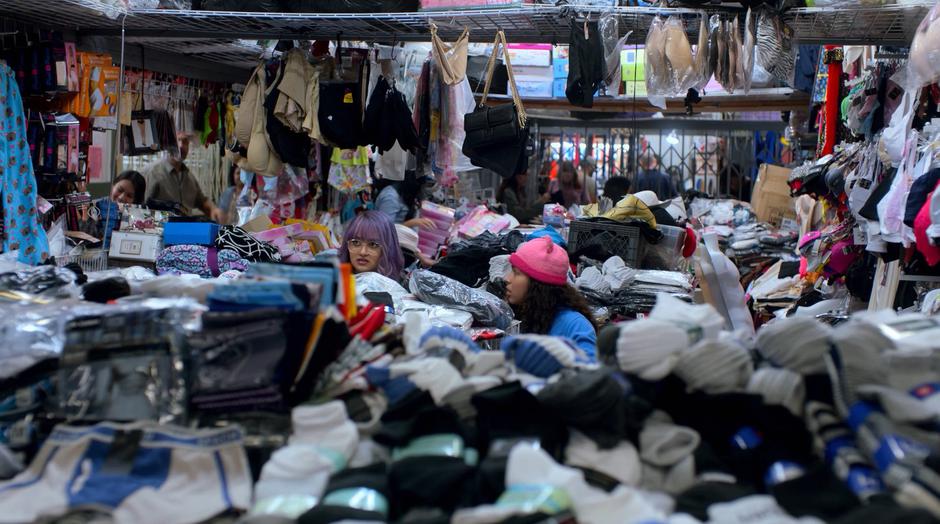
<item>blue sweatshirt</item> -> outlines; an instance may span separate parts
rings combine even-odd
[[[571,340],[582,350],[588,355],[592,362],[596,361],[596,346],[597,342],[595,329],[589,320],[582,314],[570,309],[562,309],[556,315],[549,331],[548,335],[552,336],[565,337]]]

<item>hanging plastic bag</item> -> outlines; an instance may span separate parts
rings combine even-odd
[[[598,31],[601,36],[602,44],[604,51],[606,70],[605,84],[608,95],[619,96],[622,81],[621,74],[621,51],[632,31],[630,31],[620,39],[619,34],[619,26],[618,19],[610,13],[604,13],[598,21]]]
[[[457,173],[478,169],[462,151],[466,133],[464,127],[464,116],[473,112],[476,105],[469,81],[465,77],[462,82],[453,86],[442,86],[442,107],[439,139],[437,141],[437,153],[433,158],[432,169],[440,186],[447,188],[452,187],[457,181]]]
[[[668,88],[668,75],[665,51],[666,47],[666,34],[664,28],[664,23],[661,17],[655,16],[649,29],[645,45],[646,56],[645,69],[645,80],[648,94],[652,97],[653,95],[664,96]]]
[[[696,80],[694,88],[701,91],[710,80],[712,75],[711,64],[709,60],[710,50],[710,32],[707,14],[702,12],[699,27],[699,33],[695,52],[694,65]]]
[[[742,53],[742,75],[741,82],[745,94],[749,93],[751,88],[753,79],[756,48],[756,36],[754,32],[754,21],[750,7],[747,12],[745,20],[744,37]]]
[[[730,48],[731,54],[730,61],[732,65],[732,74],[733,82],[732,89],[737,89],[742,88],[744,83],[743,78],[743,43],[740,36],[740,28],[739,19],[736,15],[731,23],[730,40],[731,44]]]
[[[880,145],[886,153],[892,165],[898,166],[903,158],[906,141],[912,122],[920,91],[913,92],[909,89],[904,92],[899,108],[893,114],[889,125],[885,129],[882,134]]]
[[[938,2],[928,13],[921,22],[915,34],[911,44],[909,56],[909,65],[917,79],[917,88],[940,80],[940,2]]]
[[[778,81],[792,87],[794,83],[796,60],[796,49],[793,38],[793,31],[780,17],[768,12],[761,12],[757,19],[756,41],[761,43],[756,48],[755,63],[760,65]]]
[[[344,149],[334,148],[327,182],[336,189],[344,193],[353,194],[363,190],[371,184],[371,178],[369,174],[369,165],[368,150],[361,146],[355,149]]]
[[[740,275],[735,265],[723,253],[719,245],[717,236],[713,233],[705,233],[703,243],[699,244],[695,257],[697,268],[696,274],[700,276],[702,289],[706,302],[710,304],[722,314],[727,322],[735,331],[739,330],[749,335],[753,335],[755,331],[740,282]]]
[[[685,31],[682,18],[678,16],[671,16],[666,22],[664,27],[665,35],[665,57],[669,74],[669,94],[682,97],[695,82],[693,63],[692,49]]]

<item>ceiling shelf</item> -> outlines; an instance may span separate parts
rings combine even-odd
[[[731,95],[724,91],[710,92],[702,95],[701,101],[693,105],[694,113],[712,113],[784,111],[806,109],[810,103],[810,95],[787,88],[754,88],[746,95],[741,91]],[[572,105],[566,98],[546,97],[523,97],[523,104],[527,110],[564,110],[578,112],[619,113],[644,113],[685,114],[684,98],[666,98],[667,110],[652,106],[644,95],[636,98],[616,97],[595,97],[593,108],[584,108]],[[506,103],[512,99],[506,95],[490,95],[487,101],[490,105]]]
[[[133,10],[126,16],[125,30],[128,37],[158,39],[323,39],[406,41],[428,41],[428,24],[436,23],[443,38],[456,38],[465,26],[470,28],[471,41],[490,42],[499,28],[505,31],[510,42],[568,43],[570,35],[564,7],[529,5],[519,7],[403,13],[356,13],[334,14],[306,13],[259,13],[161,10]],[[927,12],[929,0],[912,0],[919,3],[872,7],[847,7],[801,8],[788,11],[785,18],[794,30],[798,41],[803,43],[908,45],[918,23]],[[58,0],[54,2],[38,2],[31,0],[0,0],[0,16],[48,26],[77,29],[86,34],[120,36],[123,15],[112,19],[99,13],[108,6],[95,0]],[[694,9],[633,7],[604,8],[579,6],[578,11],[596,14],[605,10],[614,12],[619,17],[621,34],[632,31],[630,43],[643,42],[651,21],[656,14],[676,15],[695,20],[700,11]],[[690,39],[694,38],[698,25],[689,23]],[[719,11],[738,12],[743,10],[723,7]]]
[[[388,42],[429,41],[429,24],[434,22],[445,40],[454,40],[465,27],[470,28],[471,41],[490,42],[498,29],[504,30],[510,43],[567,43],[570,38],[566,8],[543,5],[529,5],[518,7],[403,13],[359,13],[331,14],[309,13],[260,13],[160,10],[135,10],[125,15],[98,0],[59,0],[43,2],[32,0],[0,0],[0,18],[52,28],[75,31],[82,36],[118,37],[124,32],[128,44],[244,69],[252,67],[263,50],[251,40],[296,39],[334,39]],[[909,4],[874,7],[837,7],[792,9],[785,16],[799,42],[809,44],[877,45],[907,46],[918,24],[928,10],[927,0],[913,0]],[[579,6],[577,11],[595,14],[611,10],[618,15],[621,34],[632,31],[629,44],[643,44],[650,23],[656,14],[680,16],[688,20],[689,39],[695,41],[700,10],[681,8],[620,7],[606,8]],[[709,12],[742,13],[741,9],[722,6]]]

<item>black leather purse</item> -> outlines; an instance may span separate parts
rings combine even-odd
[[[524,154],[528,136],[526,125],[526,114],[516,86],[508,53],[503,53],[507,45],[504,33],[499,31],[494,42],[494,47],[487,66],[487,74],[482,98],[479,107],[464,117],[464,129],[466,134],[462,150],[474,165],[492,170],[505,178],[516,174],[519,164],[520,155]],[[486,103],[493,77],[497,57],[501,52],[504,56],[513,103],[489,107]]]

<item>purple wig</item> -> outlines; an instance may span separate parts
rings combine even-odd
[[[404,258],[399,243],[395,226],[389,216],[381,211],[367,210],[355,217],[347,226],[342,245],[339,251],[339,257],[342,262],[348,263],[350,258],[347,240],[356,239],[376,242],[382,246],[382,251],[376,271],[381,274],[396,281],[400,279],[404,263]]]

